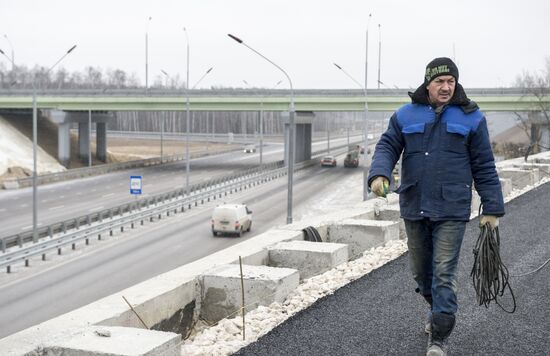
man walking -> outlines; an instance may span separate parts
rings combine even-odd
[[[468,99],[462,87],[458,82],[459,76],[458,68],[450,58],[441,57],[433,60],[427,65],[423,84],[412,93],[408,93],[413,103],[402,106],[391,117],[387,130],[376,145],[368,180],[371,191],[380,196],[386,195],[394,166],[403,153],[401,184],[398,189],[401,215],[405,222],[412,275],[418,286],[416,292],[421,294],[430,306],[425,331],[430,333],[427,352],[429,356],[446,355],[446,342],[454,327],[457,309],[456,276],[459,254],[467,222],[470,216],[472,181],[481,198],[483,213],[480,219],[481,224],[489,223],[494,229],[498,224],[498,217],[504,216],[504,204],[499,180],[496,170],[485,118],[475,102]]]

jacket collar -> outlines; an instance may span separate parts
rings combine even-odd
[[[451,100],[448,105],[457,105],[462,109],[464,113],[468,114],[478,109],[478,105],[473,101],[468,98],[461,84],[457,83],[456,86],[455,91]],[[410,97],[413,104],[431,105],[429,101],[427,88],[425,84],[421,84],[414,92],[408,92],[409,97]]]

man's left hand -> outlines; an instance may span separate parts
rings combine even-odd
[[[495,229],[498,226],[499,222],[498,218],[497,216],[489,215],[482,215],[480,219],[480,226],[484,226],[488,223],[490,225],[491,229]]]

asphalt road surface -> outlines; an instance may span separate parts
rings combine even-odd
[[[408,253],[338,290],[333,294],[318,301],[309,308],[297,314],[254,343],[240,350],[237,355],[425,355],[427,336],[423,333],[426,304],[414,291],[415,287],[408,266]],[[450,339],[451,355],[550,355],[550,265],[531,275],[511,278],[511,285],[516,298],[517,308],[515,314],[508,314],[493,303],[487,308],[478,305],[469,275],[473,262],[472,250],[479,232],[477,218],[468,224],[459,265],[459,308],[456,327]],[[550,182],[506,204],[506,216],[500,220],[501,242],[501,255],[511,275],[519,275],[537,268],[550,258],[550,225],[548,221],[550,206]],[[501,302],[506,309],[511,307],[510,293],[506,291]]]
[[[186,171],[185,162],[180,161],[166,164],[110,173],[104,175],[39,186],[37,196],[38,205],[37,224],[40,227],[124,204],[135,198],[129,194],[129,176],[134,175],[139,175],[143,177],[143,197],[154,195],[174,190],[183,187],[186,182]],[[236,151],[191,160],[190,179],[190,185],[214,178],[227,175],[259,166],[259,152],[253,154]],[[32,229],[32,187],[11,191],[0,191],[0,220],[2,224],[0,231],[0,236],[8,236]],[[283,145],[272,143],[264,147],[263,162],[268,163],[283,160]],[[326,149],[326,141],[313,142],[313,151]],[[331,146],[346,144],[346,138],[331,139]]]

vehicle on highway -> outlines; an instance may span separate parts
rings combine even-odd
[[[245,204],[222,204],[213,209],[211,225],[213,236],[228,234],[235,234],[240,238],[245,231],[249,232],[251,230],[252,220],[252,213]]]
[[[243,149],[244,153],[254,153],[256,152],[256,148],[255,145],[251,144],[252,145],[245,145]]]
[[[324,156],[321,160],[321,166],[327,166],[336,167],[337,163],[336,158],[333,156]]]
[[[359,163],[359,154],[358,150],[355,150],[355,149],[348,152],[344,160],[344,167],[347,168],[357,168]]]
[[[360,150],[360,154],[364,154],[365,153],[365,149],[364,146],[361,146]],[[371,153],[371,149],[369,148],[368,147],[367,154],[370,154]]]

